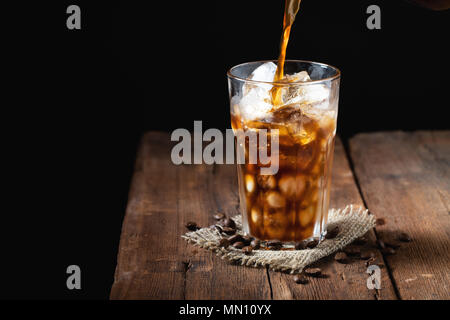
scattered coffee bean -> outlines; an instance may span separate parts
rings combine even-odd
[[[308,279],[305,276],[301,275],[295,275],[293,279],[295,283],[300,284],[306,284],[308,283]]]
[[[398,249],[400,248],[400,244],[396,242],[385,242],[385,246],[390,247],[394,249]]]
[[[406,233],[403,232],[399,235],[398,239],[403,242],[411,242],[412,240],[410,236]]]
[[[368,260],[374,258],[375,258],[376,255],[375,252],[374,252],[370,250],[364,250],[366,251],[362,251],[360,257],[363,260]]]
[[[382,240],[378,239],[376,242],[378,247],[381,249],[387,248],[386,247],[386,246],[384,242]]]
[[[385,223],[386,223],[384,218],[380,218],[376,219],[376,225],[379,226],[385,225]]]
[[[223,226],[222,231],[225,233],[229,235],[231,235],[235,233],[236,231],[235,229],[228,227],[224,227]]]
[[[372,258],[368,258],[370,259],[366,260],[366,266],[368,266],[377,259],[374,257]]]
[[[219,247],[223,247],[226,248],[230,245],[230,241],[228,239],[224,238],[222,238],[219,242]]]
[[[339,252],[335,255],[334,259],[340,263],[346,263],[348,260],[348,258],[345,252]]]
[[[252,253],[253,249],[251,246],[246,246],[242,248],[242,251],[246,254],[248,255]]]
[[[227,218],[223,220],[225,228],[226,227],[232,228],[234,229],[236,228],[236,224],[235,223],[232,219],[228,218]]]
[[[319,277],[322,273],[321,269],[319,268],[308,268],[304,270],[305,274],[312,277]]]
[[[353,244],[358,245],[365,245],[368,241],[367,237],[363,236],[361,237],[360,237],[354,240]]]
[[[249,245],[253,238],[247,235],[243,235],[245,236],[242,236],[242,241],[247,245]]]
[[[303,250],[307,248],[306,243],[302,241],[303,242],[296,242],[295,245],[295,250]]]
[[[187,229],[191,231],[195,231],[199,229],[199,228],[195,222],[189,221],[191,222],[187,222],[185,226],[186,226]]]
[[[216,213],[213,217],[215,218],[213,219],[220,220],[224,219],[226,218],[225,214],[218,212],[220,213]]]
[[[332,239],[336,237],[339,233],[340,231],[339,226],[336,226],[330,230],[329,229],[325,237],[327,239]]]
[[[361,252],[360,248],[355,246],[350,245],[345,248],[344,247],[344,251],[347,255],[354,256],[359,256]]]
[[[316,239],[309,241],[306,245],[307,248],[311,249],[316,247],[319,243],[320,242]]]
[[[228,238],[229,242],[232,244],[239,241],[243,242],[242,241],[242,236],[239,234],[236,234],[232,235],[232,236]]]
[[[389,247],[384,247],[386,248],[382,249],[382,253],[386,255],[394,255],[396,252],[393,248]]]
[[[237,249],[242,249],[245,245],[243,242],[239,241],[237,242],[235,242],[232,246]]]
[[[253,248],[254,249],[256,250],[260,248],[260,240],[256,239],[255,239],[253,240],[252,240],[250,244]]]
[[[267,242],[267,246],[273,250],[277,250],[281,248],[282,246],[282,242],[278,240],[271,240]]]

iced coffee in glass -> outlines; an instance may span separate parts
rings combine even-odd
[[[262,169],[270,164],[264,164],[257,160],[255,164],[249,161],[249,150],[253,142],[249,139],[235,140],[236,153],[243,152],[245,156],[245,162],[237,165],[240,203],[244,232],[261,240],[279,240],[285,242],[307,241],[313,238],[321,240],[325,236],[330,192],[330,184],[338,106],[340,70],[326,64],[297,60],[285,60],[283,78],[276,81],[277,61],[266,61],[245,63],[231,68],[228,72],[232,129],[236,132],[252,132],[257,134],[263,129],[267,134],[268,147],[270,150],[270,136],[275,131],[278,138],[278,149],[271,155],[271,166],[275,163],[278,170],[273,174],[263,174]]]

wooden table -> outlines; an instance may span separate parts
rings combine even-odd
[[[317,263],[328,277],[313,279],[306,285],[294,284],[291,275],[260,269],[237,266],[220,259],[210,252],[187,244],[180,236],[186,232],[185,223],[195,221],[203,227],[214,223],[213,214],[218,211],[231,215],[238,214],[239,203],[237,191],[236,170],[234,165],[173,165],[170,160],[171,142],[168,133],[150,132],[143,136],[138,154],[122,231],[116,271],[110,297],[114,299],[450,299],[450,293],[450,131],[419,131],[415,132],[383,132],[357,135],[349,140],[348,155],[341,141],[337,138],[333,170],[331,207],[342,207],[351,203],[367,207],[378,218],[384,218],[386,223],[369,232],[370,247],[379,238],[389,241],[397,237],[398,232],[403,231],[411,235],[413,241],[401,246],[395,255],[384,255],[378,250],[375,263],[381,267],[381,290],[369,290],[366,285],[368,276],[366,262],[357,259],[348,264],[339,264],[329,257]]]

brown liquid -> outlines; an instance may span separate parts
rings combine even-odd
[[[274,82],[280,82],[284,77],[284,64],[286,55],[286,51],[289,39],[290,33],[291,28],[294,22],[295,18],[300,6],[301,0],[286,0],[283,21],[283,30],[280,45],[280,51],[275,75]],[[272,97],[272,102],[274,106],[281,105],[281,87],[274,86],[271,91]]]
[[[299,90],[296,86],[286,87],[274,85],[271,91],[273,109],[270,118],[246,122],[236,111],[231,113],[231,122],[234,130],[253,131],[257,132],[261,129],[267,129],[268,135],[267,141],[270,141],[270,129],[279,129],[279,151],[277,159],[279,170],[275,175],[261,175],[261,167],[269,167],[273,164],[250,164],[248,154],[250,148],[248,139],[245,143],[245,164],[238,165],[238,173],[240,202],[243,209],[243,222],[247,221],[249,231],[251,235],[263,240],[299,241],[307,239],[322,233],[328,211],[330,180],[334,143],[336,119],[334,115],[308,115],[307,105],[283,105],[282,97],[286,90]],[[284,76],[284,67],[287,45],[291,28],[300,5],[301,0],[286,0],[279,57],[274,82],[288,83],[296,80]],[[270,143],[267,148],[270,152]]]
[[[258,131],[260,129],[279,129],[279,148],[278,163],[279,169],[276,175],[260,175],[260,168],[270,166],[259,163],[255,164],[249,164],[248,154],[249,146],[247,140],[245,145],[246,155],[246,163],[238,166],[239,191],[241,203],[246,205],[246,212],[249,229],[251,235],[263,240],[299,241],[312,237],[317,226],[322,229],[323,214],[328,212],[328,205],[330,178],[334,145],[335,118],[325,116],[319,119],[313,119],[301,114],[296,106],[284,106],[273,113],[273,117],[270,122],[260,121],[243,121],[237,115],[232,115],[232,125],[234,129],[238,129]]]

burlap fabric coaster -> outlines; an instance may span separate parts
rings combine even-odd
[[[194,245],[210,250],[214,252],[223,259],[239,263],[242,265],[253,267],[262,267],[269,266],[270,270],[288,272],[292,274],[301,272],[307,266],[322,258],[331,254],[343,248],[354,241],[357,238],[363,235],[375,226],[375,217],[366,210],[358,206],[350,205],[342,209],[330,209],[328,217],[328,223],[329,229],[339,225],[340,232],[334,239],[326,239],[313,249],[295,250],[253,250],[252,254],[246,255],[242,251],[231,246],[227,248],[219,247],[219,242],[222,237],[219,232],[214,226],[202,228],[196,231],[186,233],[182,237]],[[241,216],[238,215],[231,218],[235,221],[237,229],[236,233],[242,234],[242,227]]]

